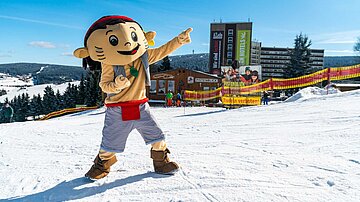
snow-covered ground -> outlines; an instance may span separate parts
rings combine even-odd
[[[308,201],[360,201],[360,91],[354,91],[320,96],[298,102],[292,102],[263,106],[249,107],[233,110],[226,110],[219,108],[186,108],[184,113],[184,108],[151,108],[168,137],[167,141],[171,152],[171,158],[180,164],[182,168],[175,176],[166,176],[154,174],[150,157],[149,147],[145,146],[138,132],[134,131],[130,134],[125,152],[118,155],[118,163],[114,165],[108,177],[92,183],[82,177],[90,167],[99,147],[104,116],[104,109],[95,110],[44,121],[4,124],[0,125],[0,201],[65,201],[69,200],[86,201]]]
[[[341,91],[335,88],[331,87],[327,88],[311,87],[307,87],[307,88],[302,89],[296,93],[292,96],[285,100],[285,102],[303,101],[306,100],[315,98],[320,98],[324,96],[324,95],[340,93]]]
[[[22,86],[32,86],[34,85],[32,80],[30,76],[20,76],[16,77],[8,75],[9,74],[0,73],[0,89],[4,89],[7,90],[11,89],[15,87]]]
[[[57,85],[55,84],[46,84],[36,85],[28,87],[16,87],[6,88],[8,92],[7,93],[6,95],[0,96],[0,102],[4,102],[4,101],[7,97],[10,101],[11,100],[16,96],[20,95],[24,93],[28,93],[31,99],[33,95],[38,95],[39,93],[42,97],[46,86],[51,86],[56,94],[57,90],[59,90],[61,94],[63,94],[68,85],[68,83],[64,83],[62,84]],[[74,81],[76,82],[71,82],[69,83],[77,85],[81,82],[78,81]],[[0,88],[1,90],[1,86]]]

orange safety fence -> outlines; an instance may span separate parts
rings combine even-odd
[[[73,108],[69,108],[58,111],[52,112],[46,115],[39,119],[40,120],[48,120],[48,119],[63,115],[71,113],[79,112],[89,110],[97,109],[99,107],[95,106],[93,107],[83,107]]]
[[[273,78],[267,80],[253,85],[247,86],[233,86],[230,84],[235,82],[228,82],[229,85],[225,82],[223,87],[218,88],[214,90],[208,91],[192,91],[186,90],[184,93],[184,99],[188,101],[200,101],[209,100],[225,96],[238,95],[249,95],[260,92],[270,90],[281,90],[285,89],[298,88],[313,85],[319,83],[325,80],[333,81],[353,78],[360,77],[360,64],[356,65],[344,67],[332,68],[324,69],[314,73],[294,78],[287,79]]]

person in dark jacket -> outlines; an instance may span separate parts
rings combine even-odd
[[[5,122],[5,123],[9,123],[12,122],[12,117],[13,119],[14,112],[13,108],[8,104],[10,103],[5,103],[2,110]]]
[[[269,91],[264,91],[263,94],[263,103],[264,105],[268,105],[269,100],[269,96],[270,96],[268,92]]]
[[[176,102],[176,106],[179,107],[181,106],[182,97],[180,93],[177,94]]]

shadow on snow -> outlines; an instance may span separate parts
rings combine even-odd
[[[208,112],[204,112],[192,114],[188,114],[175,116],[176,117],[185,117],[198,116],[207,115],[211,114],[225,112],[229,110],[225,109],[223,110],[214,111]]]
[[[90,179],[83,177],[78,178],[68,181],[64,181],[54,187],[44,191],[37,193],[25,196],[19,197],[13,197],[6,199],[0,199],[0,201],[64,201],[80,199],[101,193],[105,192],[107,190],[140,181],[146,178],[165,178],[170,176],[162,175],[150,172],[145,173],[127,177],[123,179],[119,179],[109,183],[108,184],[96,185],[92,187],[77,188],[84,185],[94,183]]]

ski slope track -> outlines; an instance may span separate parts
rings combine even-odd
[[[316,97],[266,106],[246,107],[234,110],[227,110],[220,108],[186,108],[184,113],[184,108],[151,108],[167,136],[167,143],[171,151],[170,158],[181,165],[181,170],[173,176],[166,176],[153,173],[152,161],[150,157],[150,147],[145,145],[139,133],[135,130],[130,134],[125,152],[117,155],[118,161],[113,167],[107,178],[92,182],[83,177],[90,167],[99,147],[104,117],[104,108],[92,111],[83,112],[45,121],[0,124],[0,201],[227,201],[360,201],[360,90]]]

